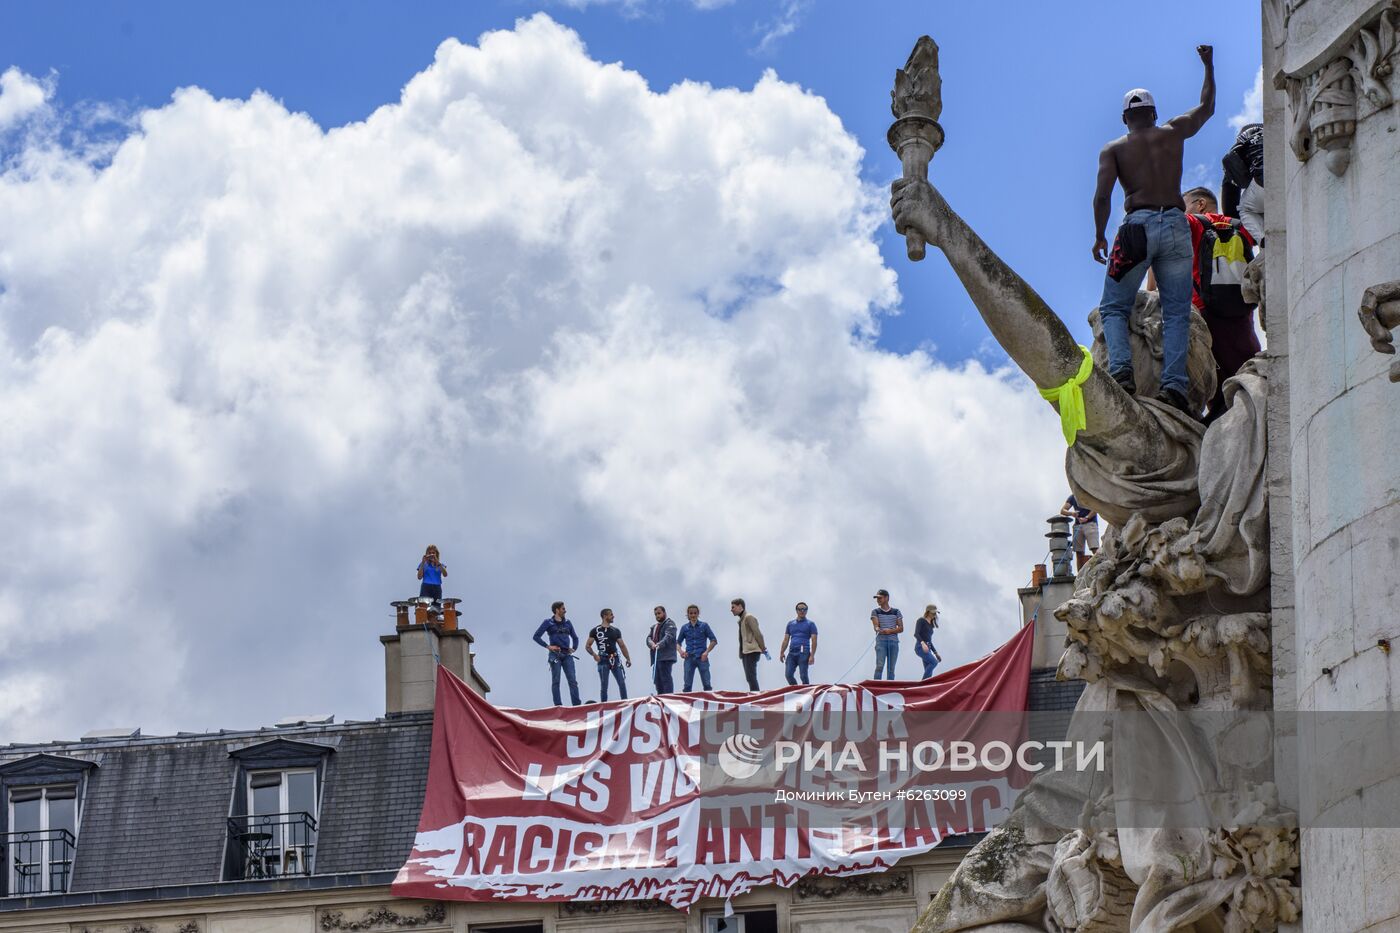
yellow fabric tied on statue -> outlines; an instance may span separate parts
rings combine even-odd
[[[1081,387],[1093,369],[1093,361],[1089,349],[1079,345],[1084,357],[1081,366],[1074,376],[1058,387],[1051,389],[1037,389],[1043,398],[1058,405],[1064,437],[1069,446],[1073,446],[1076,440],[1077,432],[1086,428],[1087,424],[1083,395]]]

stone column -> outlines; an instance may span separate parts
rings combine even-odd
[[[1400,389],[1387,379],[1388,357],[1375,353],[1357,312],[1365,289],[1400,278],[1400,114],[1395,106],[1396,33],[1400,12],[1390,0],[1265,0],[1272,83],[1287,96],[1284,125],[1289,149],[1280,166],[1275,137],[1267,215],[1269,263],[1273,271],[1278,206],[1287,229],[1284,294],[1288,393],[1287,437],[1274,442],[1289,452],[1296,665],[1290,671],[1300,711],[1393,710],[1400,694],[1400,658],[1387,647],[1400,631],[1400,453]],[[1353,828],[1305,829],[1302,846],[1303,918],[1307,930],[1359,931],[1400,926],[1400,830],[1382,827],[1361,809],[1367,801],[1400,795],[1400,768],[1397,773],[1357,775],[1350,793],[1322,815],[1325,821]],[[1269,327],[1270,351],[1274,352],[1275,328]]]

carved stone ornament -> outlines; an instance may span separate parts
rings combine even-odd
[[[1361,25],[1342,51],[1314,70],[1281,76],[1289,101],[1289,143],[1297,158],[1306,162],[1319,150],[1326,152],[1325,161],[1330,171],[1340,177],[1349,165],[1357,122],[1393,105],[1394,95],[1391,85],[1397,48],[1397,31],[1400,27],[1400,9],[1388,4],[1371,22]]]
[[[613,900],[615,901],[575,902],[568,902],[561,905],[560,910],[561,916],[593,915],[632,912],[647,912],[668,909],[669,905],[657,900]]]
[[[1127,930],[1137,888],[1123,871],[1117,839],[1111,833],[1099,832],[1092,835],[1076,829],[1061,839],[1054,852],[1054,861],[1046,885],[1047,910],[1062,930],[1081,932]]]
[[[323,931],[359,931],[408,929],[444,923],[446,919],[446,904],[433,902],[422,905],[421,913],[412,914],[384,905],[377,905],[369,908],[356,920],[347,919],[342,910],[325,910],[319,916],[318,928]]]
[[[1371,342],[1372,348],[1378,353],[1394,355],[1396,351],[1392,331],[1400,327],[1400,279],[1369,287],[1364,293],[1358,312],[1361,324]],[[1391,364],[1389,378],[1391,382],[1400,382],[1400,360]]]
[[[803,879],[792,889],[798,899],[828,899],[844,897],[877,897],[898,894],[908,894],[911,889],[911,881],[908,872],[890,871],[879,874],[868,874],[845,877],[833,877],[811,876]]]
[[[887,140],[901,160],[904,178],[927,179],[928,164],[944,140],[944,132],[938,121],[942,109],[941,82],[938,67],[938,46],[929,36],[922,36],[917,42],[904,68],[897,70],[894,88],[891,92],[891,109],[895,119],[888,132]],[[925,240],[916,232],[906,232],[907,254],[912,261],[922,260],[925,254]]]

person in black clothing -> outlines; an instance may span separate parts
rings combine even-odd
[[[594,658],[600,678],[600,701],[608,701],[609,679],[610,675],[616,680],[621,700],[628,698],[624,667],[631,667],[630,653],[618,628],[614,623],[614,615],[611,609],[606,608],[600,611],[600,624],[590,631],[584,649]]]
[[[1254,241],[1261,249],[1264,245],[1264,174],[1263,125],[1258,123],[1245,125],[1240,131],[1235,142],[1222,160],[1224,174],[1221,191],[1225,216],[1239,219]]]
[[[943,659],[931,642],[933,629],[938,627],[937,617],[939,612],[936,605],[928,604],[924,614],[916,622],[914,634],[915,640],[915,653],[923,662],[923,680],[931,677],[935,668]]]

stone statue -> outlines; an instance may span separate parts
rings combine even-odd
[[[1198,507],[1194,469],[1204,429],[1197,421],[1154,399],[1160,367],[1160,311],[1153,300],[1139,299],[1132,326],[1139,396],[1129,396],[1103,369],[1107,353],[1097,339],[1099,360],[1082,386],[1086,421],[1068,455],[1069,482],[1079,502],[1098,511],[1110,524],[1122,525],[1133,512],[1143,512],[1154,522],[1190,514]],[[892,206],[898,231],[912,230],[943,251],[996,340],[1040,389],[1053,389],[1075,376],[1084,358],[1066,326],[1023,279],[994,253],[926,180],[904,178],[895,183]],[[1192,323],[1188,368],[1192,374],[1190,400],[1198,410],[1215,390],[1207,329],[1197,316]],[[1149,347],[1155,332],[1157,355]]]
[[[891,93],[891,109],[896,119],[888,133],[889,144],[900,158],[905,179],[926,179],[928,164],[943,142],[944,136],[938,118],[941,114],[941,81],[938,69],[938,47],[929,36],[922,36],[917,42],[904,68],[897,71],[895,85]],[[918,232],[912,230],[906,233],[907,255],[913,261],[923,260],[925,253],[925,242]]]
[[[1089,784],[1079,775],[1043,771],[1022,793],[1009,819],[977,844],[921,917],[914,933],[958,931],[1268,931],[1299,916],[1298,833],[1292,815],[1281,810],[1271,781],[1272,756],[1265,736],[1261,747],[1223,726],[1219,732],[1182,726],[1180,712],[1262,710],[1271,708],[1268,505],[1264,475],[1267,378],[1257,358],[1224,384],[1228,411],[1209,427],[1155,399],[1161,352],[1161,316],[1155,294],[1140,292],[1130,325],[1138,395],[1130,395],[1106,374],[1106,351],[1094,312],[1093,364],[1086,376],[1083,351],[1041,297],[988,247],[927,180],[907,175],[894,183],[891,205],[897,231],[941,249],[1000,346],[1041,390],[1054,390],[1082,374],[1083,423],[1067,437],[1066,478],[1079,501],[1099,512],[1111,525],[1103,546],[1078,574],[1074,597],[1054,612],[1070,631],[1060,675],[1087,680],[1069,736],[1132,745],[1140,740],[1116,713],[1150,714],[1178,757],[1128,753],[1113,759],[1109,781]],[[1179,781],[1202,816],[1161,827],[1114,818],[1143,786],[1166,778]],[[1208,327],[1193,313],[1188,362],[1190,402],[1198,412],[1215,391]],[[1192,765],[1162,776],[1169,759]]]
[[[1369,287],[1364,293],[1358,312],[1361,323],[1371,341],[1372,348],[1378,353],[1395,355],[1394,338],[1391,331],[1400,326],[1400,279]],[[1389,371],[1389,381],[1400,382],[1400,362],[1393,362]]]

